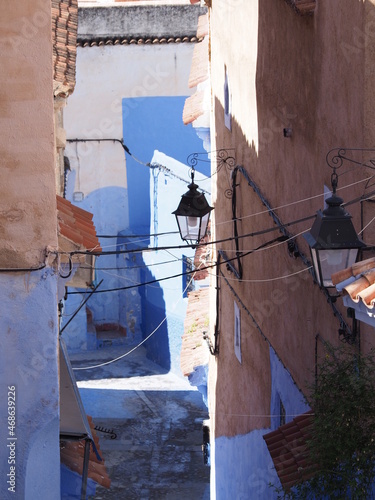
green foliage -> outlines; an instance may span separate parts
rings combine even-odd
[[[286,493],[283,498],[298,499],[327,498],[359,500],[372,498],[371,490],[375,475],[374,463],[375,453],[375,363],[372,355],[365,356],[347,347],[338,349],[327,345],[327,353],[324,360],[319,364],[316,383],[311,390],[310,404],[314,411],[314,420],[312,436],[308,443],[310,460],[313,465],[314,476],[307,482],[301,483],[295,487],[293,492]]]

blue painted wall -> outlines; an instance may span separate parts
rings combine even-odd
[[[2,404],[0,408],[0,420],[3,424],[2,437],[2,451],[0,455],[0,498],[37,498],[41,500],[59,499],[60,489],[59,410],[59,377],[57,355],[58,330],[57,309],[57,278],[52,269],[47,268],[40,271],[25,273],[0,273],[0,312],[2,331],[0,338],[0,374],[1,384],[0,393]],[[7,476],[13,464],[8,462],[11,458],[9,445],[15,437],[16,494],[8,492]],[[15,386],[16,402],[16,429],[8,429],[8,387]],[[14,436],[9,435],[10,430],[14,432]]]
[[[203,145],[192,126],[185,126],[182,121],[182,114],[186,97],[152,97],[123,99],[123,132],[124,142],[134,156],[127,155],[127,166],[129,209],[129,231],[135,234],[152,234],[156,232],[177,231],[177,225],[172,211],[176,209],[182,194],[187,191],[187,183],[159,172],[139,163],[135,157],[145,163],[163,162],[172,172],[189,180],[189,168],[186,164],[187,157],[194,152],[203,152]],[[142,326],[143,339],[157,328],[156,332],[145,344],[149,358],[166,369],[180,374],[180,354],[187,300],[182,298],[183,292],[183,277],[162,281],[139,289],[141,300],[141,316],[138,321]],[[183,273],[182,251],[177,250],[169,254],[164,252],[144,253],[143,260],[147,266],[141,272],[141,281],[145,282],[156,279],[161,279],[169,275]],[[140,246],[177,246],[183,244],[178,234],[174,235],[145,239]],[[200,165],[197,169],[208,176],[210,167],[209,163]],[[167,267],[162,263],[168,260],[173,260]],[[194,252],[190,249],[188,254],[192,257]]]
[[[272,415],[270,428],[257,430],[245,435],[239,435],[232,438],[222,437],[215,440],[215,456],[211,458],[215,460],[215,470],[216,478],[212,488],[216,488],[216,500],[226,500],[231,497],[240,500],[276,500],[278,496],[274,488],[269,485],[280,488],[281,484],[274,469],[274,465],[262,435],[276,429],[280,424],[280,409],[279,402],[281,398],[286,411],[286,422],[290,421],[296,416],[310,410],[302,394],[297,387],[289,373],[282,364],[273,349],[270,347],[270,358],[272,378],[272,387],[270,413]]]
[[[111,186],[91,191],[76,205],[92,213],[98,235],[113,235],[112,239],[100,239],[104,250],[119,250],[162,245],[177,246],[183,244],[177,232],[177,224],[172,212],[177,208],[181,195],[186,192],[190,177],[190,167],[186,165],[187,158],[191,153],[204,151],[202,141],[192,126],[185,126],[182,121],[182,114],[186,97],[148,97],[123,99],[123,132],[124,142],[134,156],[124,156],[124,170],[127,176],[127,189]],[[92,311],[95,324],[114,323],[126,328],[128,333],[127,343],[136,343],[157,329],[145,345],[149,357],[164,369],[180,374],[180,353],[187,299],[183,299],[183,277],[128,290],[99,293],[91,297],[87,305]],[[169,275],[183,273],[182,251],[177,250],[171,254],[163,252],[130,254],[98,257],[97,263],[96,281],[104,280],[99,290],[111,289],[164,278]],[[93,347],[90,336],[87,330],[85,307],[63,333],[70,352]],[[64,313],[63,326],[83,299],[84,295],[70,295]],[[181,179],[141,164],[137,159],[146,164],[160,161]],[[208,161],[197,166],[196,180],[209,175],[210,165]],[[176,231],[174,235],[156,238],[146,236],[135,240],[132,235],[148,235],[161,231]],[[77,172],[72,171],[69,183],[73,184]],[[188,249],[184,253],[193,258],[194,250]],[[168,260],[173,261],[167,267],[162,263]],[[110,270],[100,271],[99,267],[110,267]],[[67,192],[72,196],[72,189],[68,186]],[[74,148],[75,155],[81,148]],[[98,180],[92,185],[101,185]],[[119,147],[117,142],[112,147]],[[207,143],[207,132],[204,136]]]
[[[148,97],[123,99],[123,132],[124,142],[135,157],[145,163],[150,162],[155,150],[161,151],[167,155],[179,161],[184,163],[190,153],[203,151],[202,143],[191,126],[185,126],[182,121],[182,114],[186,96],[178,96],[176,97]],[[150,201],[149,197],[150,181],[150,170],[128,155],[127,160],[128,189],[129,197],[129,215],[130,227],[134,232],[139,231],[147,233],[149,229],[150,219]],[[209,166],[205,166],[206,175],[209,175]]]

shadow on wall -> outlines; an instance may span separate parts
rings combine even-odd
[[[215,98],[215,118],[217,134],[216,149],[235,147],[235,164],[243,166],[272,207],[285,206],[276,212],[283,224],[312,214],[323,205],[324,182],[329,185],[330,171],[325,164],[325,155],[333,147],[345,144],[362,146],[363,118],[358,110],[363,109],[364,67],[364,50],[355,44],[352,34],[361,29],[365,3],[355,2],[327,3],[313,17],[301,18],[283,1],[262,0],[259,4],[258,55],[253,81],[245,82],[242,95],[232,95],[233,108],[238,114],[233,114],[231,130],[224,127],[225,113],[221,102]],[[299,413],[298,401],[308,382],[313,380],[316,329],[322,329],[327,340],[337,340],[338,322],[303,263],[285,243],[241,258],[244,272],[242,284],[223,266],[219,269],[220,279],[218,317],[220,350],[216,359],[217,379],[211,410],[215,416],[215,460],[217,497],[277,498],[268,485],[275,477],[272,463],[262,440],[264,429],[281,425],[283,419],[290,420],[294,409]],[[238,177],[238,185],[236,189],[237,216],[241,221],[239,236],[272,228],[273,224],[260,198],[242,177]],[[223,195],[232,186],[228,184],[229,174],[224,165],[217,174],[217,198],[215,216],[218,221],[233,221],[232,202]],[[239,253],[263,246],[281,234],[277,232],[239,239]],[[235,302],[239,306],[242,360],[238,361],[235,354]],[[216,240],[231,238],[233,234],[231,224],[217,225]],[[307,231],[310,222],[290,225],[289,230],[294,235]],[[240,69],[228,62],[229,81],[241,78]],[[281,362],[286,368],[285,379],[291,377],[289,386],[272,376],[283,369]],[[236,249],[232,240],[217,247],[232,256]],[[300,235],[295,241],[302,252],[308,255],[307,246]],[[231,464],[246,463],[247,469],[234,474]],[[255,99],[246,94],[245,90],[255,83]],[[350,64],[343,55],[343,47],[352,52]],[[355,181],[354,174],[347,174],[345,184]],[[358,186],[351,194],[353,199],[360,194]],[[243,458],[247,450],[252,450],[253,457]],[[270,363],[270,344],[274,349]],[[224,93],[224,60],[222,97]],[[256,471],[255,475],[249,475],[248,470]],[[305,203],[291,203],[303,199]],[[237,455],[230,457],[229,450]],[[275,397],[271,407],[272,393]]]
[[[153,283],[149,285],[144,285],[119,292],[120,323],[127,325],[127,336],[133,338],[135,343],[143,341],[150,336],[144,343],[148,359],[156,363],[166,370],[170,370],[171,362],[166,315],[166,308],[163,291],[159,283]],[[146,283],[156,278],[146,265],[140,252],[132,252],[125,254],[119,255],[117,261],[117,268],[124,278],[124,286],[129,286]],[[130,250],[136,250],[144,247],[143,242],[139,243],[127,233],[123,232],[118,237],[119,249]]]
[[[163,368],[169,371],[171,367],[171,359],[168,334],[168,328],[166,318],[166,313],[163,290],[158,282],[147,286],[141,287],[140,292],[142,299],[142,323],[147,325],[148,330],[143,333],[144,339],[155,331],[155,332],[145,343],[148,358],[159,365]],[[151,281],[156,278],[148,268],[144,268],[141,273],[141,281],[146,282]]]

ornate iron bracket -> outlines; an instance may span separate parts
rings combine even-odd
[[[333,148],[326,154],[326,163],[332,170],[331,180],[333,191],[335,192],[337,185],[339,175],[337,172],[341,167],[347,164],[353,165],[356,167],[363,167],[371,170],[375,170],[375,149],[371,148],[366,149],[358,148]],[[366,187],[367,188],[371,185],[367,182]],[[347,172],[343,172],[341,175]]]
[[[217,165],[216,170],[213,175],[218,173],[224,166],[231,172],[232,182],[231,188],[225,191],[225,196],[232,199],[232,211],[238,269],[232,264],[228,267],[229,271],[233,272],[240,281],[242,278],[242,272],[241,253],[239,249],[239,241],[237,225],[236,204],[237,173],[241,173],[246,180],[248,184],[254,191],[268,211],[274,222],[278,227],[280,231],[289,241],[288,246],[288,250],[291,256],[301,258],[306,267],[310,268],[309,272],[313,275],[312,263],[299,248],[293,234],[288,231],[285,225],[276,214],[256,183],[253,180],[243,166],[236,165],[235,157],[228,152],[235,149],[221,149],[209,153],[192,153],[187,159],[188,164],[193,168],[201,161],[208,162],[215,161]],[[347,155],[347,151],[356,152],[371,152],[375,154],[375,149],[369,149],[363,150],[359,149],[335,148],[328,152],[326,159],[327,163],[333,170],[333,176],[337,181],[337,175],[336,171],[343,165],[344,161],[360,166],[364,166],[375,170],[375,158],[367,160],[366,162],[360,161]],[[326,289],[320,288],[325,295],[335,317],[337,317],[340,323],[339,335],[341,340],[351,344],[355,343],[357,336],[357,324],[353,320],[353,328],[350,328],[335,304],[335,298],[330,295]],[[219,329],[219,293],[217,293],[217,304],[215,334],[215,345],[213,345],[210,339],[205,335],[204,337],[208,344],[211,354],[216,355],[219,351],[218,345]],[[218,258],[218,266],[222,258],[224,261],[228,260],[224,251],[220,250]]]

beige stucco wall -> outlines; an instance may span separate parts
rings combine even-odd
[[[213,149],[232,148],[238,164],[243,165],[273,207],[287,206],[276,211],[284,223],[313,214],[323,206],[323,184],[330,186],[330,171],[325,162],[326,152],[335,147],[371,147],[374,143],[374,106],[372,76],[374,65],[374,6],[372,1],[333,0],[319,1],[313,17],[300,17],[282,0],[239,0],[228,2],[213,0],[211,12],[211,54],[214,115]],[[301,390],[306,394],[314,372],[316,335],[337,344],[339,324],[324,296],[307,271],[285,280],[273,279],[306,269],[303,262],[289,256],[286,243],[243,258],[244,277],[241,283],[222,268],[232,287],[247,307]],[[259,333],[249,315],[241,311],[242,351],[242,365],[235,358],[233,343],[234,311],[234,296],[222,278],[220,289],[220,353],[210,363],[210,409],[215,418],[215,436],[244,434],[254,429],[269,427],[271,380],[268,345]],[[223,167],[214,178],[216,185],[214,240],[233,236],[231,202],[224,195],[230,181],[230,172]],[[244,217],[264,211],[265,207],[240,174],[236,215]],[[239,224],[239,234],[246,234],[274,226],[272,219],[265,213],[244,218]],[[232,99],[232,131],[224,127],[224,82],[225,66],[228,70]],[[279,235],[278,231],[260,236],[246,238],[240,241],[240,248],[244,253]],[[340,177],[339,188],[370,175],[358,168]],[[339,191],[346,202],[364,192],[364,183]],[[295,235],[307,230],[312,224],[308,221],[287,228]],[[356,228],[360,229],[359,208],[358,204],[350,207]],[[226,250],[229,257],[233,256],[234,244],[230,242],[216,248]],[[365,205],[365,222],[375,215],[371,207]],[[297,243],[310,259],[304,240],[299,235]],[[292,138],[284,138],[284,127],[292,128]],[[363,343],[373,342],[370,335],[363,332]],[[318,342],[319,355],[323,352],[322,342]],[[226,417],[234,414],[247,416],[240,418]],[[368,34],[361,45],[362,33]],[[266,415],[258,419],[253,415]]]
[[[56,210],[54,172],[54,138],[53,115],[52,62],[51,24],[50,2],[45,1],[31,2],[24,0],[17,2],[2,2],[2,13],[0,23],[0,97],[0,184],[1,188],[0,207],[0,268],[20,268],[36,267],[44,262],[45,248],[50,245],[56,246]]]

